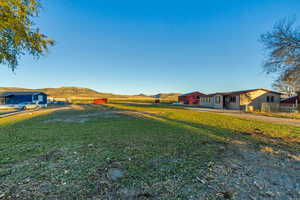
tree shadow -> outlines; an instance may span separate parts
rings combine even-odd
[[[115,129],[124,129],[113,137],[110,136],[103,139],[102,131],[98,136],[94,133],[102,124],[94,124],[85,123],[76,125],[69,133],[63,133],[63,129],[54,129],[61,133],[47,136],[49,132],[42,133],[46,136],[38,139],[40,133],[29,136],[23,135],[27,143],[13,143],[14,146],[21,149],[33,145],[40,145],[32,151],[41,150],[35,155],[31,152],[23,159],[32,161],[27,165],[31,166],[31,163],[42,163],[48,162],[47,166],[56,162],[56,160],[76,150],[85,149],[84,157],[80,157],[81,161],[85,161],[74,171],[74,174],[83,169],[89,170],[86,174],[93,173],[94,166],[98,165],[100,159],[104,163],[103,167],[110,166],[106,162],[120,163],[118,165],[122,166],[126,163],[137,162],[132,167],[128,177],[132,181],[135,179],[136,186],[141,186],[144,178],[149,183],[153,190],[160,190],[165,192],[162,185],[155,185],[165,179],[170,180],[173,174],[185,177],[184,181],[178,181],[170,182],[168,186],[176,186],[172,192],[175,194],[186,185],[191,186],[195,186],[195,191],[199,192],[199,182],[190,183],[197,177],[208,173],[210,166],[210,161],[218,161],[220,165],[227,159],[233,159],[229,162],[237,161],[240,167],[250,165],[252,160],[248,160],[247,156],[255,155],[260,150],[256,148],[244,154],[245,156],[239,155],[239,149],[246,148],[252,147],[256,145],[264,145],[269,146],[269,141],[273,138],[262,138],[255,136],[258,134],[240,132],[226,128],[188,121],[173,119],[167,116],[162,116],[158,114],[138,111],[128,111],[120,114],[131,116],[133,118],[122,118],[116,120],[124,120],[125,127],[114,127]],[[44,128],[31,122],[27,124],[30,120],[36,121],[39,116],[34,116],[14,123],[7,126],[13,131],[17,129]],[[73,111],[70,115],[96,109],[100,112],[108,110],[114,112],[127,111],[120,109],[112,109],[108,106],[81,106],[86,109],[80,109]],[[89,177],[83,176],[78,179],[79,181],[86,180],[92,183],[80,185],[89,189],[93,190],[95,184]],[[101,156],[97,159],[93,158],[104,154],[106,151],[110,158],[112,155],[113,159],[105,162]],[[50,115],[58,118],[57,111],[43,115],[41,120],[45,120]],[[69,143],[78,144],[76,148],[67,146],[67,139],[70,139]],[[112,119],[109,124],[111,127],[120,125]],[[48,145],[41,140],[52,140],[56,141]],[[66,164],[72,164],[73,157],[68,160],[62,162]],[[267,162],[267,154],[259,158]],[[158,176],[160,180],[157,181],[149,175]],[[86,132],[83,132],[91,126],[95,126]],[[58,151],[63,146],[65,151]],[[73,181],[74,186],[78,186],[76,181]],[[139,112],[141,115],[135,115],[135,112]],[[16,163],[10,163],[9,168]],[[203,171],[199,175],[199,168]],[[67,124],[67,129],[72,129]],[[132,134],[133,129],[138,129]],[[86,145],[93,142],[92,146]],[[52,128],[46,124],[46,128]],[[129,167],[123,169],[129,171]],[[162,168],[169,171],[161,171]],[[73,165],[79,166],[78,162]],[[57,126],[54,122],[52,126]],[[14,135],[9,139],[14,139]],[[128,161],[128,157],[133,160]],[[221,188],[223,192],[227,190]],[[152,194],[157,194],[151,190]],[[153,106],[145,106],[150,108]],[[23,173],[19,171],[19,175]],[[239,162],[239,160],[246,160]]]
[[[239,131],[234,129],[219,127],[221,126],[213,126],[198,122],[194,122],[182,120],[175,119],[170,117],[164,116],[154,113],[150,113],[146,111],[134,111],[141,114],[141,116],[162,122],[171,125],[189,130],[200,134],[205,135],[220,141],[226,141],[230,143],[245,143],[245,142],[254,146],[267,145],[272,146],[277,148],[281,148],[290,151],[296,151],[300,149],[300,143],[289,138],[274,137],[264,134],[263,130],[256,128],[252,131]],[[153,106],[149,105],[135,105],[144,108],[153,108]],[[161,108],[172,108],[174,107],[162,106]],[[126,113],[131,116],[130,112]],[[131,106],[133,104],[127,104]],[[179,109],[183,108],[176,108]]]

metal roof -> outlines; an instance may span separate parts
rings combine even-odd
[[[189,96],[187,95],[196,94],[194,93],[201,95],[206,95],[197,91],[194,92],[192,92],[180,95],[180,97]]]
[[[42,94],[46,95],[45,93],[41,92],[3,92],[5,93],[1,93],[0,96],[1,97],[16,96],[27,96],[31,95],[30,96]]]
[[[238,95],[247,93],[259,90],[263,90],[267,92],[278,94],[282,95],[281,94],[281,93],[274,91],[269,90],[261,88],[260,89],[256,89],[244,90],[239,91],[225,92],[221,92],[205,95],[208,97],[214,96],[216,95],[220,95],[224,96],[229,95]]]

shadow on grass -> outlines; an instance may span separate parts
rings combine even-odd
[[[135,102],[130,103],[114,102],[111,103],[114,104],[119,105],[136,106],[146,108],[168,108],[177,109],[181,109],[187,107],[184,105],[173,105],[166,103],[154,104],[156,103],[133,103]]]
[[[224,148],[220,148],[230,144],[232,149],[241,147],[230,141],[244,139],[249,142],[260,143],[261,139],[229,129],[181,120],[172,119],[166,116],[144,112],[121,112],[127,110],[119,109],[113,109],[108,106],[78,106],[84,109],[49,113],[42,116],[32,116],[0,129],[0,152],[1,164],[6,162],[11,165],[0,165],[0,171],[11,171],[15,173],[5,174],[0,178],[0,182],[8,195],[15,197],[16,194],[27,199],[44,195],[46,200],[51,194],[54,199],[84,199],[96,197],[103,199],[126,199],[124,195],[116,196],[120,188],[127,189],[132,185],[141,194],[150,194],[155,197],[165,196],[161,199],[186,199],[192,194],[199,195],[208,188],[195,180],[198,176],[206,174],[208,170],[210,162],[218,159],[222,159]],[[127,116],[113,119],[105,119],[100,117],[84,123],[67,123],[63,122],[47,123],[42,123],[50,118],[71,117],[91,111],[113,112]],[[112,181],[109,177],[109,171],[116,168],[125,174],[120,180]],[[38,181],[49,186],[45,188],[39,188],[34,185]],[[20,163],[11,163],[12,159]],[[5,161],[5,157],[13,158]],[[24,190],[29,193],[19,193]],[[28,190],[35,187],[35,190]],[[55,184],[55,189],[51,189]],[[24,184],[15,184],[21,182]]]
[[[137,147],[141,146],[144,151],[160,153],[164,153],[166,147],[170,148],[171,155],[172,151],[183,152],[193,151],[193,148],[199,148],[208,141],[218,143],[223,143],[226,138],[224,134],[220,134],[217,132],[228,132],[228,130],[222,129],[217,130],[213,127],[205,126],[197,126],[190,124],[153,115],[149,116],[134,116],[129,113],[120,113],[124,116],[130,117],[112,118],[101,118],[101,116],[91,117],[91,120],[83,123],[58,121],[51,122],[54,119],[73,117],[88,112],[97,112],[101,111],[118,112],[119,110],[112,109],[108,106],[81,106],[83,110],[67,110],[61,111],[59,110],[39,115],[29,115],[7,124],[0,126],[0,155],[3,156],[0,163],[12,163],[16,161],[25,160],[63,147],[67,145],[91,143],[98,141],[104,146],[111,148],[117,148],[112,151],[120,151],[130,145]]]
[[[209,125],[199,122],[193,122],[186,120],[173,119],[175,117],[169,117],[159,113],[137,110],[136,111],[141,113],[145,116],[166,123],[171,124],[175,126],[184,128],[198,132],[202,134],[207,134],[211,137],[216,139],[227,140],[242,140],[247,141],[251,144],[258,145],[279,145],[289,150],[296,151],[300,150],[300,146],[299,127],[289,127],[286,125],[273,124],[271,123],[252,120],[243,119],[231,116],[223,116],[216,114],[218,117],[231,118],[241,121],[244,125],[248,124],[248,120],[250,122],[248,126],[255,126],[250,128],[243,130],[242,126],[240,127],[235,127],[229,128],[225,128],[217,124],[215,125]],[[149,110],[157,108],[164,108],[167,110],[161,110],[162,113],[171,111],[166,109],[172,109],[175,113],[177,109],[172,106],[155,106],[149,105],[127,104],[122,105],[132,106],[140,108],[149,108]],[[280,133],[274,136],[266,130],[265,125],[272,128],[277,127],[279,131],[281,127],[285,127],[285,133],[281,135]],[[182,108],[178,107],[177,110],[183,110]],[[226,123],[230,126],[230,121]],[[214,113],[210,113],[210,115],[214,115]],[[134,108],[128,110],[135,110]]]
[[[207,141],[212,142],[225,144],[231,144],[235,142],[241,143],[245,142],[254,145],[279,145],[282,147],[290,149],[294,147],[294,143],[288,144],[279,139],[266,136],[258,132],[242,132],[227,128],[223,128],[219,126],[213,126],[201,123],[179,120],[153,113],[139,111],[134,112],[121,112],[122,115],[133,117],[141,121],[136,121],[132,123],[130,118],[105,119],[94,117],[100,122],[105,122],[109,123],[109,131],[116,130],[109,133],[119,137],[113,140],[121,142],[122,149],[126,144],[122,141],[133,140],[137,145],[147,138],[151,141],[155,141],[159,143],[169,143],[167,136],[172,137],[171,142],[175,142],[174,138],[179,138],[176,142],[180,143],[182,139],[187,143],[191,140],[196,140],[189,142],[198,145],[205,144]],[[97,132],[102,125],[97,122],[78,123],[74,122],[68,123],[56,121],[55,123],[42,123],[43,120],[52,119],[63,117],[72,117],[87,112],[102,111],[117,112],[127,110],[121,109],[113,109],[109,106],[91,106],[85,105],[77,107],[77,110],[69,110],[63,112],[59,110],[39,115],[34,115],[15,121],[0,128],[0,131],[8,133],[2,136],[2,148],[0,148],[0,153],[6,148],[11,149],[15,146],[22,145],[26,145],[29,150],[25,153],[28,155],[36,149],[28,146],[32,145],[35,146],[43,144],[49,147],[43,148],[33,154],[47,152],[51,147],[58,146],[62,146],[66,143],[90,141],[100,136],[90,134],[90,131]],[[161,127],[167,135],[156,135],[155,132]],[[151,105],[137,105],[140,107],[153,108]],[[105,142],[110,143],[114,141],[109,138]],[[158,108],[169,108],[171,107],[160,106]],[[18,155],[24,150],[18,150]],[[124,121],[124,123],[120,123],[116,121]],[[170,132],[176,133],[173,136]],[[153,122],[148,122],[150,118]],[[183,148],[190,149],[187,146]],[[104,135],[107,133],[99,133]],[[148,150],[156,150],[152,148]],[[161,142],[158,138],[161,137]]]

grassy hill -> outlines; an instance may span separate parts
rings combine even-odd
[[[176,101],[178,100],[178,96],[182,95],[179,93],[161,93],[159,94],[151,96],[155,98],[165,99],[172,100],[172,101]]]
[[[145,98],[149,99],[156,98],[172,100],[177,100],[178,94],[176,93],[163,94],[159,94],[152,96],[148,96],[143,94],[135,95],[123,95],[107,93],[102,93],[88,88],[74,87],[49,88],[35,89],[18,88],[12,87],[0,87],[0,93],[7,92],[13,92],[24,91],[29,92],[34,91],[43,92],[47,94],[52,97],[59,97],[63,98],[78,97],[100,98],[136,98],[140,99]]]
[[[94,90],[88,88],[72,87],[51,88],[35,89],[18,88],[10,87],[3,87],[1,88],[0,89],[0,93],[11,91],[16,91],[14,92],[20,91],[24,91],[29,92],[34,91],[43,92],[47,94],[52,97],[62,97],[66,98],[73,97],[93,97],[112,98],[125,98],[129,96],[125,95],[117,95],[109,93],[101,93]]]
[[[48,88],[42,89],[40,90],[51,96],[56,97],[75,97],[73,96],[80,97],[92,97],[111,98],[115,98],[128,97],[125,95],[117,95],[109,93],[101,93],[94,90],[88,88],[72,87],[63,87],[59,88]]]

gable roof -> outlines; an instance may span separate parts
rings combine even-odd
[[[17,96],[30,96],[37,95],[41,94],[46,95],[45,93],[41,92],[7,92],[0,94],[0,97]]]
[[[245,94],[251,92],[257,91],[259,90],[263,90],[267,92],[273,93],[281,95],[281,93],[274,91],[261,88],[257,89],[252,89],[248,90],[234,91],[230,92],[218,93],[214,94],[217,95],[236,95]]]
[[[212,97],[219,94],[220,93],[211,93],[213,94],[209,94],[202,96],[205,97]]]
[[[197,91],[194,92],[192,92],[180,95],[180,97],[183,97],[188,96],[194,94],[198,94],[202,96],[206,94],[201,93]]]
[[[251,92],[257,91],[259,90],[263,90],[267,92],[273,93],[281,95],[281,93],[274,91],[269,90],[261,88],[260,89],[256,89],[244,90],[239,91],[225,92],[212,93],[212,94],[205,95],[202,97],[212,97],[216,95],[220,95],[224,96],[231,95],[236,95],[245,94]]]

